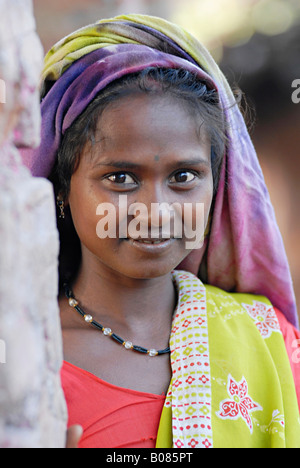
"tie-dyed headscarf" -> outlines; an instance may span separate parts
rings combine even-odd
[[[193,72],[217,89],[227,122],[229,143],[223,164],[211,222],[210,233],[202,249],[193,251],[179,267],[199,275],[204,282],[225,290],[258,294],[268,297],[274,306],[279,308],[293,325],[298,325],[295,299],[289,267],[281,236],[260,166],[241,113],[234,103],[235,99],[227,81],[208,51],[192,36],[181,28],[162,19],[139,15],[128,15],[100,21],[77,31],[56,44],[46,56],[42,79],[42,122],[41,145],[37,150],[24,152],[23,159],[35,176],[48,177],[53,167],[63,134],[100,91],[113,81],[127,74],[140,71],[150,66],[165,68],[183,68]]]

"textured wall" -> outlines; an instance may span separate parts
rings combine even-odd
[[[65,447],[66,405],[60,384],[59,371],[62,361],[62,345],[57,298],[57,258],[59,246],[55,220],[55,210],[52,187],[46,180],[33,179],[21,163],[18,147],[33,146],[39,144],[40,115],[37,89],[43,54],[40,42],[35,32],[35,23],[32,11],[31,0],[0,0],[0,146],[0,362],[0,447],[21,448],[34,448]]]

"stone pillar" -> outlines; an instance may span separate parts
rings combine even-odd
[[[58,259],[59,241],[56,227],[54,198],[51,184],[44,179],[32,178],[29,172],[22,164],[18,148],[39,145],[40,119],[38,85],[43,53],[39,39],[36,34],[31,0],[0,0],[0,218],[0,448],[61,448],[65,447],[66,423],[66,405],[60,383],[59,373],[62,362],[62,342],[57,298],[58,288]]]

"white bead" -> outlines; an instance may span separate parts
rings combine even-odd
[[[71,307],[75,307],[79,304],[78,303],[74,298],[70,298],[69,300],[69,304]]]
[[[93,317],[90,315],[88,314],[84,316],[84,320],[89,323],[93,321]]]
[[[124,343],[124,347],[127,349],[132,349],[133,345],[133,343],[129,341],[128,341]]]
[[[112,334],[112,330],[109,328],[104,328],[103,330],[103,334],[107,336],[111,335]]]
[[[148,353],[149,355],[149,356],[153,357],[157,356],[158,352],[157,354],[157,350],[153,349],[150,349]]]

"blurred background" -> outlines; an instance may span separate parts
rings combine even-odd
[[[38,32],[46,53],[55,42],[76,29],[98,20],[121,14],[138,13],[160,16],[184,27],[196,36],[210,51],[224,72],[231,84],[240,88],[245,93],[250,110],[249,117],[250,130],[264,174],[284,241],[292,273],[299,312],[300,304],[300,127],[300,104],[292,102],[293,81],[300,78],[300,0],[33,0]]]

